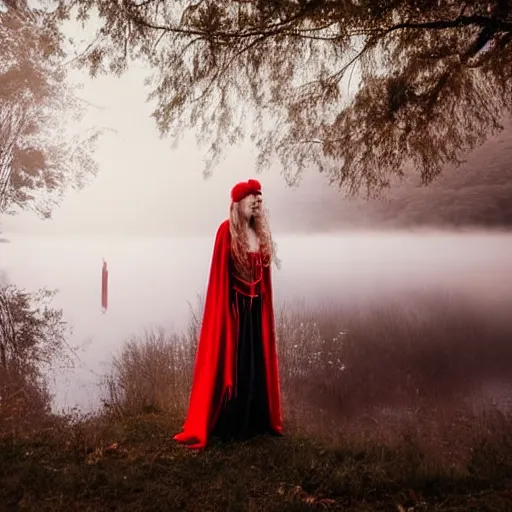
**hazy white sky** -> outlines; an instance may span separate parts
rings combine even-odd
[[[171,148],[171,140],[160,138],[154,119],[150,118],[151,106],[145,102],[148,91],[142,83],[147,73],[142,67],[133,67],[127,74],[120,78],[110,76],[91,79],[83,73],[74,72],[72,77],[84,83],[81,97],[103,109],[91,111],[86,123],[115,129],[118,133],[108,133],[100,140],[96,157],[100,168],[99,174],[92,184],[80,192],[70,191],[50,221],[41,221],[34,214],[25,212],[13,217],[3,217],[3,232],[71,233],[98,232],[169,234],[185,232],[202,233],[212,231],[227,214],[230,189],[235,182],[255,177],[262,182],[265,200],[279,226],[279,219],[301,207],[303,197],[318,194],[319,202],[338,195],[337,191],[328,187],[320,175],[315,174],[307,175],[297,191],[287,187],[277,168],[261,175],[255,175],[254,154],[250,146],[233,148],[226,160],[217,167],[212,177],[205,180],[202,174],[205,151],[197,147],[193,135],[188,133],[177,149]],[[84,33],[76,23],[69,24],[69,33],[85,44],[93,36],[98,25],[92,20]]]
[[[52,221],[42,221],[28,211],[13,217],[5,216],[0,220],[0,229],[8,236],[10,232],[71,234],[96,233],[129,234],[197,235],[211,233],[228,213],[230,188],[238,181],[256,177],[262,182],[265,201],[271,212],[271,223],[275,231],[299,230],[314,232],[335,228],[344,229],[352,223],[359,226],[375,221],[376,215],[393,220],[399,207],[402,220],[409,216],[421,224],[421,219],[436,219],[430,215],[432,208],[422,190],[406,189],[408,202],[399,203],[389,210],[373,215],[366,207],[350,210],[350,202],[314,170],[305,175],[298,189],[288,189],[277,165],[272,170],[261,175],[255,174],[255,153],[250,145],[230,148],[226,160],[215,169],[212,177],[206,180],[202,177],[206,149],[197,147],[193,133],[186,134],[177,149],[172,148],[170,139],[161,139],[154,121],[150,116],[153,107],[145,102],[149,91],[142,85],[149,71],[133,65],[129,72],[120,78],[110,76],[91,79],[85,73],[73,72],[73,79],[83,83],[81,97],[99,108],[91,111],[86,120],[86,126],[94,125],[117,130],[105,134],[99,143],[96,159],[99,164],[99,176],[81,192],[69,191],[60,207],[54,211]],[[511,124],[506,133],[469,156],[470,167],[462,167],[459,173],[462,177],[466,171],[475,178],[480,167],[493,171],[496,176],[508,169],[510,158]],[[75,22],[69,22],[67,31],[84,49],[93,38],[99,27],[97,20],[90,20],[84,30]],[[480,206],[485,205],[487,194],[492,205],[498,202],[486,182],[479,193],[485,198],[479,201]],[[452,220],[460,215],[461,203],[469,201],[460,195],[454,201],[455,213],[445,215]],[[466,220],[471,223],[475,216],[468,214]],[[488,217],[489,213],[483,208],[482,215]],[[500,222],[498,210],[495,221]]]

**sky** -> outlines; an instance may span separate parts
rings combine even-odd
[[[144,73],[135,68],[122,78],[106,77],[86,80],[80,96],[94,104],[105,108],[101,111],[90,112],[87,123],[116,130],[116,134],[108,131],[99,142],[96,157],[99,167],[98,176],[84,189],[78,192],[70,191],[54,214],[51,221],[41,222],[32,213],[22,213],[15,217],[7,217],[3,222],[5,230],[48,232],[54,233],[119,231],[124,233],[165,232],[174,231],[172,225],[186,218],[191,230],[199,230],[209,225],[213,216],[218,222],[227,211],[231,186],[238,181],[254,177],[254,160],[249,148],[234,149],[210,179],[205,180],[202,175],[204,155],[191,135],[185,138],[176,149],[172,149],[170,139],[160,139],[155,122],[150,118],[151,108],[145,101],[146,91],[142,84]],[[282,178],[274,173],[259,175],[269,206],[277,194],[291,195]]]
[[[494,217],[496,223],[512,224],[512,210],[508,208],[505,216],[498,211],[488,212],[498,204],[508,205],[512,199],[512,188],[498,190],[487,183],[478,190],[478,198],[466,207],[461,207],[475,191],[476,180],[468,183],[464,176],[480,176],[481,168],[492,169],[496,176],[512,175],[510,164],[512,157],[512,122],[503,134],[469,156],[467,165],[458,172],[446,172],[455,179],[429,191],[402,188],[387,202],[369,204],[360,200],[352,201],[335,187],[330,187],[323,176],[314,171],[306,172],[297,188],[288,187],[277,165],[260,175],[255,172],[255,151],[249,144],[230,148],[226,159],[215,168],[212,177],[203,178],[205,149],[197,146],[193,133],[186,133],[177,148],[173,148],[171,139],[160,137],[155,121],[150,116],[153,107],[145,101],[149,91],[143,84],[149,70],[134,65],[123,77],[103,76],[93,79],[84,72],[73,71],[70,79],[83,85],[79,96],[94,106],[84,121],[84,128],[95,126],[108,129],[99,142],[95,158],[99,165],[99,175],[81,191],[69,191],[59,207],[55,209],[51,220],[42,221],[32,212],[22,212],[15,216],[4,216],[0,223],[3,233],[29,233],[66,235],[97,234],[184,236],[199,236],[211,233],[228,214],[230,189],[238,181],[256,178],[262,182],[265,203],[270,212],[272,226],[275,230],[312,232],[345,228],[351,225],[357,228],[378,225],[383,218],[389,226],[406,226],[432,222],[438,225],[473,221],[476,215],[470,212],[478,203],[482,218]],[[65,30],[83,48],[90,42],[99,26],[96,20],[91,20],[83,31],[76,21],[70,21]],[[457,176],[465,179],[467,188],[460,187]],[[439,206],[433,209],[434,198]]]
[[[161,139],[155,122],[150,116],[153,107],[145,101],[149,92],[143,82],[149,71],[140,66],[132,66],[123,77],[103,76],[93,79],[84,72],[75,71],[71,72],[71,80],[84,84],[79,96],[94,106],[84,121],[84,126],[95,126],[109,129],[99,141],[96,156],[100,171],[97,176],[84,190],[67,192],[59,208],[54,211],[50,221],[42,221],[29,211],[1,219],[3,232],[70,234],[92,233],[145,234],[202,234],[213,230],[228,214],[230,189],[236,182],[253,178],[261,180],[266,206],[271,212],[277,207],[281,215],[300,207],[303,197],[314,193],[338,199],[339,193],[329,187],[319,175],[311,173],[306,175],[298,190],[288,187],[276,168],[258,175],[255,171],[255,154],[250,145],[232,148],[210,178],[203,178],[205,149],[197,146],[193,133],[186,133],[177,148],[173,148],[169,138]],[[82,47],[90,41],[99,25],[92,19],[84,31],[76,22],[69,22],[65,32],[72,34]]]

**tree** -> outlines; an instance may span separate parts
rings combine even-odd
[[[97,166],[93,159],[95,143],[100,131],[71,135],[66,124],[70,119],[80,120],[87,109],[67,80],[67,73],[64,64],[64,38],[59,28],[63,18],[61,9],[52,10],[30,7],[26,0],[2,0],[0,6],[0,38],[1,57],[0,64],[0,213],[12,213],[19,209],[32,209],[46,219],[69,186],[81,188],[96,172]]]
[[[30,294],[9,284],[0,284],[0,420],[7,416],[19,418],[20,412],[23,417],[46,414],[50,411],[51,401],[45,371],[59,363],[61,367],[72,367],[74,350],[68,346],[67,339],[71,331],[68,325],[63,320],[62,310],[51,307],[51,302],[56,292],[45,289]]]
[[[153,114],[162,133],[178,138],[185,128],[196,128],[200,141],[209,145],[209,173],[229,145],[240,142],[247,132],[247,117],[252,113],[251,137],[257,148],[259,169],[270,165],[278,156],[287,179],[294,184],[305,167],[316,167],[352,195],[362,190],[371,195],[380,190],[411,166],[418,170],[424,183],[430,183],[448,163],[460,163],[464,154],[485,140],[486,136],[500,129],[501,117],[512,110],[512,15],[508,0],[479,2],[419,0],[237,0],[221,2],[214,0],[121,0],[76,0],[78,19],[85,20],[95,10],[103,23],[97,38],[80,61],[95,75],[101,72],[123,73],[131,58],[145,58],[154,68],[150,98],[158,102]]]

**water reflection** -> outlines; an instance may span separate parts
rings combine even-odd
[[[141,238],[28,236],[8,235],[11,243],[0,246],[0,269],[8,275],[9,281],[29,290],[45,286],[60,289],[54,304],[64,309],[65,317],[74,327],[72,344],[85,346],[80,355],[84,366],[66,376],[58,375],[57,404],[62,405],[79,405],[86,408],[97,404],[96,376],[107,370],[109,359],[129,336],[153,325],[181,329],[185,327],[189,309],[188,300],[195,304],[196,296],[205,290],[213,242],[213,235],[208,238]],[[403,296],[412,291],[418,293],[441,291],[446,294],[463,295],[491,313],[497,305],[512,300],[512,235],[481,233],[456,234],[443,232],[417,233],[370,233],[366,232],[325,236],[276,236],[282,269],[273,271],[276,304],[303,302],[309,307],[332,303],[357,311],[370,301],[382,301]],[[102,316],[100,298],[102,257],[109,262],[109,312]]]

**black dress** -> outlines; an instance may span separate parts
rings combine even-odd
[[[265,373],[265,363],[263,351],[261,323],[262,313],[261,296],[250,296],[243,293],[239,287],[232,285],[232,301],[238,313],[238,338],[237,342],[234,387],[231,399],[223,404],[216,423],[212,431],[212,435],[220,437],[223,441],[242,439],[247,439],[256,435],[273,432],[270,424]],[[257,257],[252,257],[254,264],[258,264]]]

